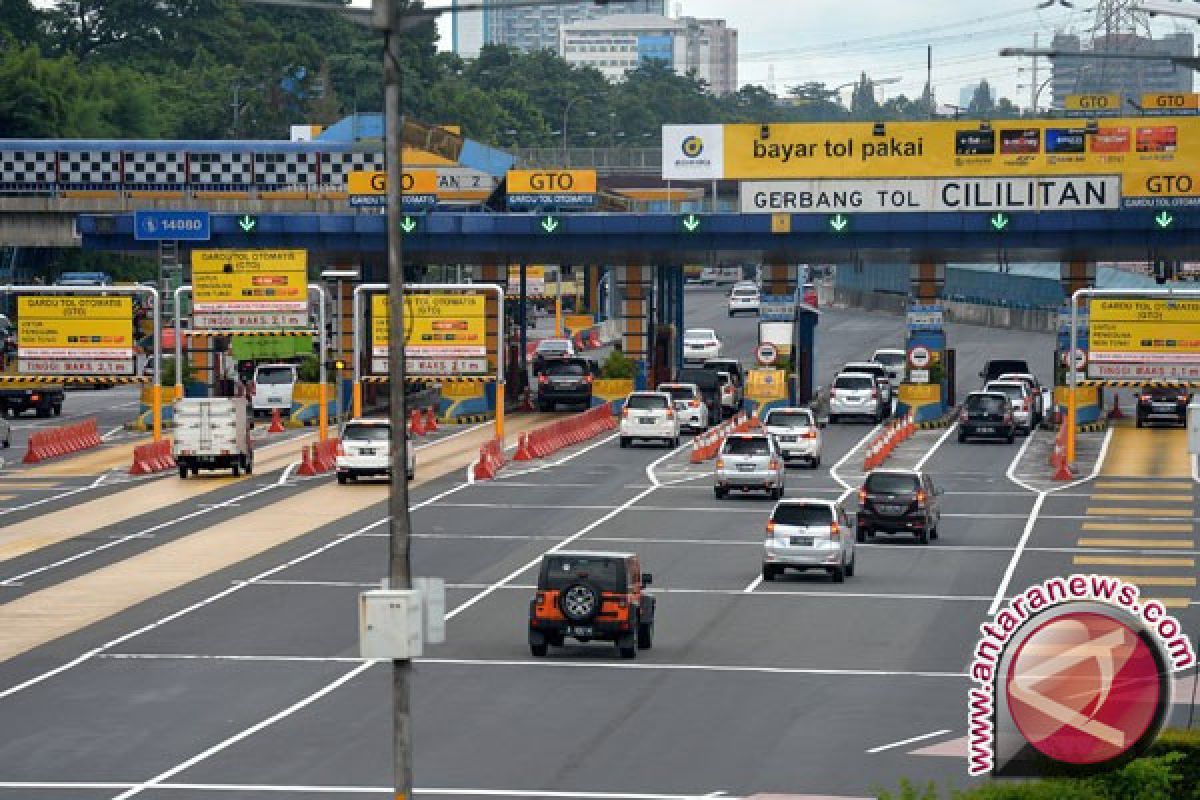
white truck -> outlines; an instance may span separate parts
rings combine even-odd
[[[294,364],[280,363],[260,364],[255,368],[252,395],[252,410],[254,414],[270,414],[272,410],[278,408],[282,414],[290,414],[292,408],[294,387],[298,380],[298,369]]]
[[[173,453],[181,479],[186,478],[189,471],[196,477],[200,469],[213,470],[229,469],[235,478],[243,471],[252,475],[254,455],[245,398],[186,398],[176,402],[174,406],[175,431]]]

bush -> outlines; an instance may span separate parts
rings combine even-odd
[[[298,366],[298,378],[299,382],[310,383],[317,383],[320,378],[320,366],[318,357],[314,355],[305,355]]]
[[[635,371],[634,362],[618,350],[613,350],[601,365],[601,378],[606,379],[625,379],[630,380],[635,377]]]
[[[172,386],[177,383],[176,374],[176,359],[172,356],[164,354],[162,361],[162,380],[161,382],[163,386]],[[194,371],[191,364],[184,358],[183,379],[181,383],[185,384],[193,382],[194,377]]]

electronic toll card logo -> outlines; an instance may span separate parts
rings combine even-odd
[[[969,671],[974,685],[968,693],[968,773],[1025,776],[1041,774],[1048,761],[1081,769],[1101,769],[1142,752],[1156,739],[1171,706],[1172,673],[1194,667],[1197,656],[1178,622],[1158,600],[1140,598],[1138,587],[1111,576],[1075,575],[1047,580],[1016,596],[992,620],[980,626],[981,634]]]
[[[703,139],[699,136],[692,135],[685,137],[681,145],[681,151],[685,157],[693,159],[699,158],[703,154],[704,148]]]

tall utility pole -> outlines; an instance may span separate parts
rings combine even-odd
[[[1035,55],[1032,59],[1032,65],[1031,72],[1032,76],[1030,86],[1031,97],[1030,108],[1035,117],[1037,113],[1038,91],[1038,74],[1039,58]],[[1039,45],[1039,36],[1037,32],[1033,33],[1033,49],[1036,51]]]

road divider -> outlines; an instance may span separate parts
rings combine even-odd
[[[23,463],[30,464],[39,463],[45,460],[101,446],[103,442],[99,435],[96,418],[88,418],[81,422],[32,433],[28,441],[27,451],[23,459]]]
[[[413,409],[410,414],[409,425],[409,432],[415,436],[421,436],[438,431],[438,426],[436,413],[432,407],[423,410],[419,409]]]
[[[745,433],[759,424],[756,416],[749,419],[744,412],[738,412],[735,416],[705,433],[697,436],[693,439],[693,446],[689,459],[690,463],[696,464],[701,463],[716,457],[729,433]]]
[[[901,419],[890,422],[879,431],[868,443],[865,449],[863,472],[869,472],[883,465],[897,447],[912,436],[917,429],[914,415],[911,410]]]
[[[173,469],[177,466],[172,453],[172,440],[164,439],[157,442],[153,442],[135,447],[133,453],[133,462],[129,470],[129,475],[146,475]]]
[[[340,446],[340,439],[331,438],[324,441],[319,441],[310,445],[303,447],[301,451],[301,462],[296,474],[303,476],[312,476],[333,471],[336,466],[336,459]]]
[[[503,442],[501,438],[497,437],[481,446],[478,459],[474,465],[473,472],[474,480],[494,480],[497,473],[507,462],[507,458],[504,453]]]

